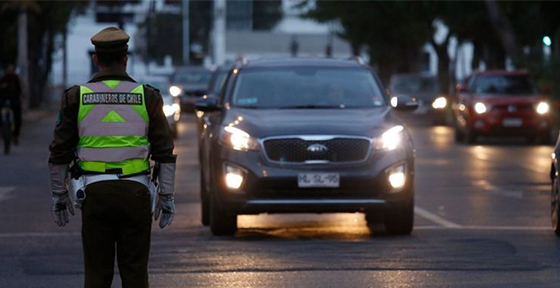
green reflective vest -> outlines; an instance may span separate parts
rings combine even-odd
[[[79,141],[77,151],[80,167],[86,171],[103,173],[110,169],[122,169],[122,175],[128,175],[149,171],[149,162],[150,146],[147,138],[149,123],[149,118],[145,104],[144,90],[143,85],[134,82],[113,80],[105,80],[105,81],[89,83],[80,87],[80,101],[78,119]]]

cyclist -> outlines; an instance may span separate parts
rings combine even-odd
[[[15,66],[11,63],[7,68],[6,73],[0,80],[0,88],[2,96],[0,96],[0,99],[5,98],[6,100],[0,102],[0,104],[4,104],[7,99],[10,103],[13,114],[14,120],[13,143],[17,145],[19,142],[19,137],[22,120],[21,88],[21,83],[19,77],[15,72]]]

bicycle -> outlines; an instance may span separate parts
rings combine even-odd
[[[13,113],[9,101],[0,107],[0,116],[1,132],[4,145],[4,154],[6,155],[10,153],[11,146],[12,142],[13,118]]]

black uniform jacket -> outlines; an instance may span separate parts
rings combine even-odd
[[[76,158],[76,151],[79,140],[78,127],[78,119],[80,92],[79,86],[74,86],[65,91],[61,101],[61,105],[54,133],[54,139],[50,146],[50,155],[49,162],[55,164],[68,164]],[[173,153],[174,146],[172,134],[162,109],[163,104],[163,100],[158,90],[148,85],[144,85],[145,104],[149,117],[149,121],[148,140],[151,146],[151,159],[157,162],[164,163],[175,163],[176,157]],[[136,82],[125,71],[103,71],[96,74],[89,82],[97,82],[105,80],[116,80]]]

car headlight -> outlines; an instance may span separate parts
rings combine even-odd
[[[174,85],[169,88],[169,92],[173,97],[177,97],[178,96],[182,93],[182,89],[178,86],[177,86]]]
[[[394,98],[393,96],[390,100],[390,104],[393,108],[397,107],[398,103],[398,98],[394,96]]]
[[[166,117],[172,116],[173,115],[177,112],[179,111],[180,107],[177,103],[175,103],[171,105],[164,105],[163,107],[163,111]]]
[[[377,150],[388,150],[386,151],[394,150],[400,146],[403,140],[403,133],[404,127],[400,125],[391,128],[385,132],[378,138],[374,139],[374,149]]]
[[[484,103],[478,102],[474,105],[474,109],[477,114],[482,114],[487,112],[488,110],[487,106]]]
[[[258,150],[258,145],[257,141],[253,138],[246,132],[238,128],[230,126],[226,126],[223,130],[222,137],[221,139],[223,143],[227,144],[235,150],[243,151],[254,150]]]
[[[432,106],[435,109],[444,109],[447,105],[447,99],[444,97],[438,97],[433,101]]]
[[[548,103],[544,102],[540,102],[536,107],[536,112],[539,114],[543,115],[548,113],[550,109],[550,107]]]

